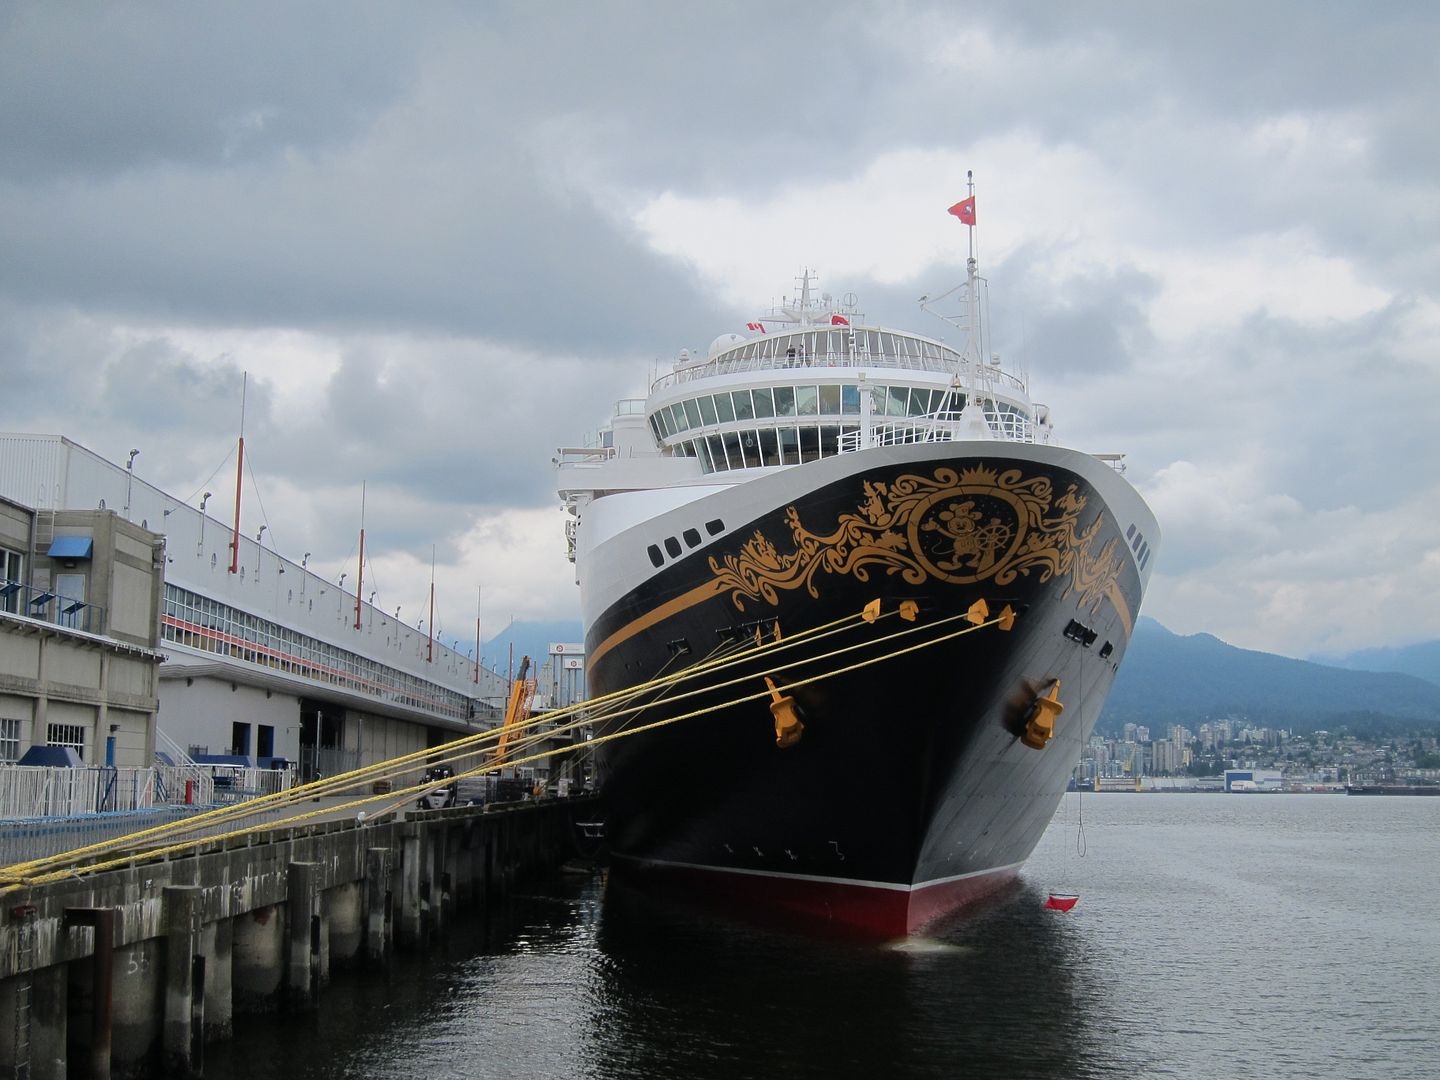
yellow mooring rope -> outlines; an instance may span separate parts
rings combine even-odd
[[[680,671],[561,709],[512,727],[512,731],[553,723],[557,717],[580,716],[578,720],[528,735],[513,750],[467,771],[331,806],[210,836],[188,838],[157,847],[143,847],[147,843],[208,829],[332,793],[348,791],[368,781],[404,775],[441,763],[475,756],[500,738],[501,729],[494,729],[277,793],[49,857],[0,868],[0,897],[19,889],[161,858],[205,844],[226,841],[385,801],[394,803],[376,815],[378,819],[421,794],[455,782],[581,750],[591,753],[596,746],[772,696],[769,688],[676,715],[606,733],[578,744],[524,755],[525,749],[594,722],[596,709],[607,723],[618,717],[637,717],[660,703],[662,695],[700,674],[720,672],[764,654],[772,655],[815,639],[857,627],[862,616],[857,614],[736,652],[704,660]],[[1003,615],[776,687],[782,693],[837,677],[1007,621]],[[768,668],[763,674],[774,675],[938,628],[970,616],[965,613]],[[663,698],[667,705],[753,681],[762,673],[752,673]],[[121,849],[125,855],[87,864],[88,858]],[[657,690],[656,699],[639,705],[629,704],[650,690]]]

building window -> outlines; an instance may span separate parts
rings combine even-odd
[[[49,745],[69,747],[83,760],[85,747],[85,729],[83,725],[63,724],[50,723],[47,729],[47,741]]]
[[[21,720],[9,718],[0,719],[0,763],[13,763],[19,760],[21,743]]]

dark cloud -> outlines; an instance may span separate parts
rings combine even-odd
[[[998,187],[1085,195],[1072,228],[1047,245],[1025,240],[992,263],[991,348],[1030,371],[1035,396],[1053,405],[1062,442],[1130,455],[1131,478],[1153,488],[1184,525],[1173,564],[1193,571],[1283,548],[1322,550],[1321,532],[1346,514],[1400,517],[1415,495],[1415,467],[1435,460],[1434,296],[1440,293],[1436,44],[1440,15],[1421,5],[1250,4],[1065,6],[1036,0],[963,15],[946,3],[844,3],[819,10],[627,0],[599,5],[167,4],[7,5],[0,18],[0,428],[64,432],[114,461],[140,446],[137,475],[179,495],[229,484],[242,373],[249,369],[247,520],[265,521],[276,549],[342,564],[355,541],[362,481],[373,542],[409,577],[435,546],[441,564],[474,557],[477,530],[492,537],[486,558],[513,547],[553,497],[550,455],[603,422],[613,399],[642,391],[650,357],[699,346],[749,314],[715,298],[733,283],[697,280],[698,255],[662,256],[645,243],[634,216],[654,198],[784,205],[809,188],[844,188],[887,155],[958,160],[990,148],[1036,175],[978,174]],[[960,335],[915,305],[964,275],[954,262],[930,261],[900,280],[824,282],[857,293],[872,319],[958,341]],[[1334,317],[1281,310],[1271,296],[1246,297],[1239,282],[1297,265],[1334,296]],[[1188,272],[1215,324],[1182,333],[1151,320],[1191,300],[1174,292]],[[289,373],[265,334],[302,335]],[[1126,234],[1092,256],[1078,249],[1119,220]],[[1260,587],[1260,562],[1225,573]]]
[[[361,132],[414,78],[420,35],[410,14],[385,5],[360,3],[206,5],[121,3],[25,4],[9,8],[0,43],[0,178],[37,182],[103,177],[164,164],[207,168],[269,158],[292,147],[314,148],[341,143]]]

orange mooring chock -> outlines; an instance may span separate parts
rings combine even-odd
[[[777,747],[782,748],[790,747],[799,741],[805,727],[799,718],[796,703],[793,697],[781,694],[770,676],[763,677],[772,696],[770,707],[774,721]]]
[[[1047,692],[1036,697],[1021,741],[1027,746],[1036,749],[1043,749],[1054,736],[1054,720],[1065,708],[1058,700],[1060,679],[1053,680]]]

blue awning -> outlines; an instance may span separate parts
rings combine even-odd
[[[93,541],[90,536],[59,536],[54,538],[47,552],[48,556],[54,558],[87,559],[92,557]]]

